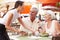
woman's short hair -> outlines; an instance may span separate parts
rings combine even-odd
[[[54,19],[54,12],[50,10],[49,10],[45,12],[45,16],[47,14],[51,16],[52,19]]]

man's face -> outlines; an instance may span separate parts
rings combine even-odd
[[[30,12],[30,16],[32,17],[36,17],[37,13],[38,12],[34,9],[31,9]]]

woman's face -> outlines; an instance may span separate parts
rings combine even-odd
[[[20,6],[18,8],[20,12],[22,12],[24,8],[24,5]]]
[[[49,14],[45,14],[45,21],[50,20],[51,19],[51,15]]]

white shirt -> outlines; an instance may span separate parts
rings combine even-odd
[[[39,24],[39,20],[37,18],[32,22],[31,23],[30,17],[26,17],[28,18],[24,18],[22,19],[26,26],[27,25],[29,27],[34,28],[32,29],[37,30],[40,25]],[[30,31],[26,29],[21,25],[20,28],[21,32],[22,31],[30,32]]]
[[[0,21],[0,23],[5,25],[7,19],[10,13],[14,14],[13,15],[12,21],[10,22],[14,22],[19,16],[20,18],[20,14],[16,12],[18,11],[15,9],[8,11],[4,17],[4,19],[3,17]]]
[[[47,33],[50,35],[54,32],[55,32],[55,28],[54,21],[52,21],[50,28],[47,28],[47,22],[45,26],[46,32]]]
[[[56,17],[58,21],[59,19],[60,21],[60,13],[57,13]]]

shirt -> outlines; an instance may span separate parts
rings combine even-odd
[[[7,20],[10,13],[14,14],[13,15],[13,17],[11,21],[12,22],[14,22],[19,16],[20,18],[20,14],[16,11],[18,10],[15,9],[8,11],[4,17],[0,20],[0,23],[5,25],[6,21]]]
[[[55,32],[55,28],[54,21],[52,21],[50,28],[47,28],[47,21],[45,26],[46,32],[47,33],[50,35],[54,32]]]
[[[24,18],[22,19],[26,26],[27,25],[29,27],[34,28],[32,29],[37,30],[40,25],[39,24],[39,20],[37,18],[32,22],[31,23],[30,17],[26,17],[28,18]],[[26,29],[21,25],[20,28],[21,32],[22,31],[30,32],[30,31]]]

